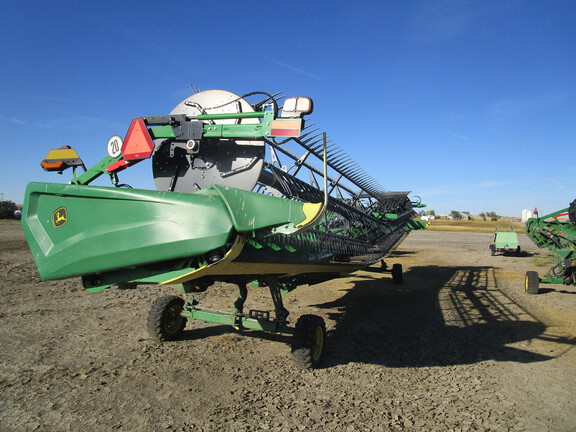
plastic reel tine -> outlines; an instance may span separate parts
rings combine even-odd
[[[326,146],[326,150],[327,156],[331,154],[334,154],[334,151],[340,150],[339,149],[335,142],[330,141]]]
[[[342,171],[346,176],[350,176],[354,174],[356,169],[354,163],[353,163],[345,166],[342,170]]]
[[[334,159],[336,159],[336,157],[342,156],[344,153],[345,152],[341,149],[337,147],[333,147],[330,151],[327,152],[327,156],[331,161],[332,164]]]
[[[319,144],[317,143],[321,143],[322,140],[320,139],[315,141],[310,145],[308,145],[308,148],[318,156],[319,150],[323,148],[323,144]]]
[[[351,162],[350,158],[348,157],[344,157],[339,159],[333,164],[336,169],[341,170],[345,169],[349,166],[348,163]]]
[[[315,144],[319,142],[321,142],[321,145],[317,146],[317,150],[322,149],[322,153],[323,153],[324,143],[322,137],[321,139],[316,141]],[[334,145],[332,141],[328,141],[324,144],[326,144],[326,149],[327,149]]]
[[[309,135],[319,130],[319,128],[312,129],[308,130],[312,125],[306,125],[302,131],[302,132],[306,131],[306,132],[301,134],[298,140],[305,141],[305,138]]]
[[[303,145],[310,145],[309,143],[313,141],[315,142],[313,143],[321,142],[322,140],[321,133],[319,134],[317,134],[305,139],[305,140],[300,139],[296,140]],[[313,131],[311,131],[311,133],[316,131],[317,129]]]

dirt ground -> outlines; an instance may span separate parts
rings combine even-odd
[[[162,344],[147,336],[145,322],[151,301],[172,289],[156,286],[127,290],[110,289],[93,295],[83,290],[79,279],[41,282],[18,223],[0,223],[0,431],[252,431],[261,430],[284,431],[576,431],[576,349],[576,286],[543,285],[543,293],[533,297],[523,292],[524,271],[537,270],[542,276],[548,268],[538,266],[546,252],[540,251],[523,235],[519,236],[525,253],[521,257],[489,256],[490,233],[414,232],[386,262],[404,265],[404,285],[393,285],[390,275],[363,270],[345,278],[298,289],[284,296],[293,323],[301,314],[312,313],[324,316],[329,333],[324,367],[310,371],[298,370],[290,359],[289,337],[247,331],[239,334],[226,327],[196,322],[188,323],[185,339]],[[237,294],[234,286],[222,284],[203,292],[200,305],[229,311]],[[246,308],[273,309],[267,290],[251,289]]]

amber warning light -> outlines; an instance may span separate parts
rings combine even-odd
[[[74,167],[79,166],[84,167],[83,163],[76,151],[69,146],[66,145],[54,150],[51,150],[41,163],[41,167],[46,171],[52,171],[61,172],[70,167]]]

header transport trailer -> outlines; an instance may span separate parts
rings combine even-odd
[[[148,331],[160,340],[178,339],[189,319],[229,325],[239,330],[254,329],[292,335],[292,358],[303,368],[318,367],[324,354],[326,330],[322,317],[304,314],[292,328],[281,295],[303,284],[314,284],[347,274],[381,261],[398,246],[411,230],[425,228],[425,223],[414,220],[415,208],[425,205],[408,197],[408,192],[388,192],[320,131],[304,121],[313,109],[312,99],[254,92],[241,96],[220,89],[197,92],[177,105],[170,114],[133,119],[125,137],[115,135],[107,142],[107,155],[88,170],[74,149],[67,146],[50,151],[41,164],[45,170],[59,172],[72,168],[72,179],[68,184],[30,183],[27,187],[22,219],[25,234],[42,279],[57,279],[80,276],[84,287],[91,292],[114,286],[124,288],[150,284],[175,285],[182,295],[160,296],[152,305],[148,319]],[[228,313],[199,308],[194,293],[207,290],[215,281],[237,284],[239,293]],[[121,171],[150,158],[156,190],[136,189],[119,181]],[[269,288],[275,312],[244,309],[249,284]],[[108,176],[112,185],[106,187],[90,185],[99,176]],[[401,264],[393,265],[393,280],[402,281]]]
[[[507,231],[501,230],[499,225],[496,229],[493,239],[494,243],[490,245],[491,255],[496,255],[497,253],[504,254],[513,254],[519,256],[521,252],[521,248],[519,244],[517,235],[512,225],[510,225]]]

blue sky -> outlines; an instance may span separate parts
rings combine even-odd
[[[576,196],[576,1],[563,1],[301,1],[279,2],[205,1],[45,1],[1,2],[0,125],[1,129],[0,190],[6,199],[21,203],[28,181],[68,182],[69,174],[44,173],[38,164],[49,150],[67,144],[77,149],[88,166],[104,157],[106,141],[113,135],[124,135],[132,118],[167,113],[190,93],[189,83],[201,89],[225,89],[239,94],[262,91],[311,96],[316,104],[311,119],[324,130],[387,190],[411,190],[439,214],[455,210],[472,212],[495,211],[501,215],[520,216],[522,209],[537,207],[546,213],[566,207]],[[154,188],[150,164],[148,160],[125,172],[134,187]]]

